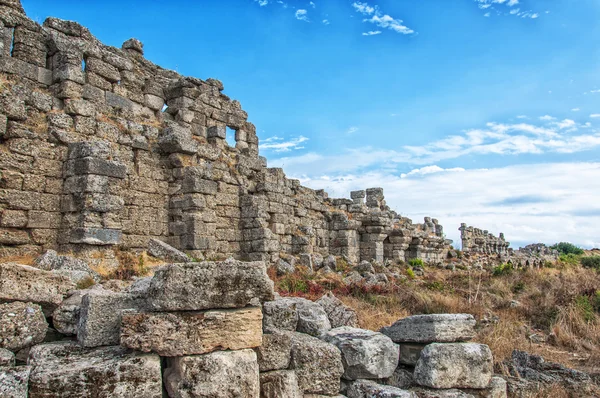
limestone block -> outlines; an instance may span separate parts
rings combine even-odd
[[[388,337],[380,333],[374,332],[367,330],[349,327],[340,327],[329,331],[321,336],[321,339],[336,346],[341,351],[343,364],[345,369],[343,377],[350,380],[365,379],[378,379],[390,377],[398,365],[399,349],[397,345]]]
[[[0,397],[13,398],[27,398],[28,396],[28,383],[31,370],[31,366],[20,366],[15,368],[0,368]],[[29,397],[33,397],[30,394]]]
[[[344,326],[354,327],[358,327],[358,318],[356,312],[351,308],[342,303],[338,298],[334,296],[332,292],[328,292],[327,294],[323,295],[320,299],[316,301],[326,312],[332,327],[332,328],[336,328]]]
[[[117,82],[122,78],[118,70],[113,66],[97,58],[89,57],[86,61],[86,70],[94,73],[100,76],[113,83]]]
[[[182,187],[183,193],[198,193],[212,195],[216,194],[218,189],[218,184],[215,182],[210,180],[199,178],[196,176],[190,175],[186,175],[183,180]]]
[[[0,348],[0,367],[11,367],[15,366],[15,354],[12,352],[4,348]]]
[[[93,104],[83,99],[72,99],[70,100],[65,100],[65,113],[71,115],[90,116],[94,116],[96,111]]]
[[[115,245],[121,242],[122,235],[122,231],[114,229],[100,228],[73,228],[70,232],[70,243],[83,243],[85,244],[102,246],[109,245]]]
[[[126,40],[122,45],[122,49],[127,50],[133,50],[143,55],[143,44],[140,40],[133,38]]]
[[[146,305],[145,297],[127,293],[122,293],[99,289],[97,290],[89,290],[82,298],[77,335],[78,342],[85,347],[94,347],[119,344],[120,340],[121,319],[123,310],[128,309],[144,309]]]
[[[24,245],[30,243],[30,238],[29,234],[25,231],[17,229],[0,228],[0,245]]]
[[[162,109],[165,103],[163,98],[155,95],[149,94],[145,94],[144,98],[145,100],[145,105],[149,108],[157,111]]]
[[[0,265],[0,302],[23,301],[41,305],[45,314],[51,313],[62,301],[67,292],[75,288],[75,284],[65,276],[58,275],[52,272],[40,270],[36,268],[31,267],[14,263],[5,263]]]
[[[219,351],[204,355],[170,358],[166,361],[168,366],[164,374],[164,384],[170,397],[222,398],[236,398],[241,397],[258,398],[260,393],[259,376],[259,370],[254,351],[246,349],[237,351]]]
[[[87,262],[70,256],[62,255],[58,255],[56,251],[52,250],[48,250],[43,254],[35,259],[34,265],[39,268],[45,270],[52,270],[59,271],[58,273],[69,277],[69,273],[61,273],[60,271],[77,271],[82,272],[84,278],[87,276],[91,278],[96,282],[101,281],[101,276],[96,272],[91,269]],[[72,277],[75,275],[70,275]]]
[[[56,397],[109,398],[126,398],[133,397],[162,398],[162,384],[160,359],[158,355],[133,353],[121,347],[104,347],[93,349],[82,348],[69,342],[38,345],[30,350],[29,363],[32,367],[31,375],[29,381],[29,398]]]
[[[289,263],[282,259],[280,259],[276,262],[275,267],[276,271],[279,276],[285,275],[291,273],[295,272],[295,266]]]
[[[275,333],[278,331],[296,331],[298,323],[298,314],[296,302],[281,300],[276,300],[274,301],[270,301],[263,303],[263,330],[267,333]]]
[[[383,384],[388,385],[404,389],[412,388],[415,384],[413,378],[413,368],[400,365],[395,369],[393,374],[388,378],[379,381]]]
[[[22,228],[28,225],[28,217],[26,212],[21,210],[3,210],[1,213],[0,226],[5,227]]]
[[[260,374],[260,378],[261,398],[280,398],[284,397],[289,398],[303,398],[303,395],[299,388],[297,378],[294,371],[286,370],[280,370]]]
[[[77,290],[70,293],[68,297],[64,299],[60,305],[56,308],[52,314],[53,325],[56,330],[62,334],[67,335],[77,335],[82,300],[85,295],[90,292],[91,289],[86,289],[84,290]],[[100,287],[93,286],[93,289],[99,289]]]
[[[195,154],[198,150],[198,143],[192,139],[192,134],[190,129],[181,127],[182,126],[171,125],[163,130],[159,135],[159,139],[158,143],[161,150],[167,153],[178,153]]]
[[[42,342],[45,338],[48,326],[41,307],[37,304],[17,302],[0,304],[0,347],[15,352]]]
[[[176,264],[170,264],[156,269],[155,274],[151,282],[148,294],[150,306],[157,311],[179,311],[188,310],[192,311],[219,308],[240,308],[258,300],[265,301],[273,298],[273,284],[266,272],[265,262],[242,262],[230,258],[222,262],[211,262]]]
[[[259,347],[262,343],[262,318],[261,309],[257,307],[250,307],[241,309],[204,311],[200,312],[191,311],[171,313],[135,313],[125,312],[122,317],[121,330],[121,345],[141,352],[154,352],[167,357],[202,354],[218,350],[235,350]]]
[[[433,343],[423,349],[414,371],[414,381],[420,385],[433,388],[486,388],[489,384],[493,374],[493,359],[491,351],[487,345],[471,343],[455,343],[443,344]]]
[[[287,333],[272,333],[263,335],[263,342],[261,346],[256,348],[257,357],[260,371],[262,372],[285,369],[288,367],[290,361],[291,345],[291,336]]]
[[[130,100],[120,95],[113,93],[109,91],[106,91],[105,96],[105,100],[106,104],[115,108],[132,111],[134,107],[134,103]]]
[[[340,387],[340,378],[344,372],[340,351],[333,345],[306,334],[300,333],[292,333],[292,344],[290,368],[295,370],[297,376],[300,389],[305,393],[332,395],[338,394]]]
[[[417,395],[412,392],[400,389],[395,387],[382,385],[370,380],[355,380],[349,387],[347,393],[348,398],[369,398],[373,397],[382,398],[417,398]]]
[[[413,344],[399,343],[400,352],[399,363],[406,365],[415,366],[420,356],[421,352],[426,345],[422,344]]]
[[[208,128],[207,135],[208,138],[216,138],[225,139],[226,137],[226,127],[224,126],[213,126]]]
[[[165,243],[157,239],[150,239],[148,245],[148,253],[154,257],[169,261],[180,262],[190,262],[193,260],[184,253]]]
[[[295,303],[298,315],[298,321],[296,331],[314,336],[319,336],[332,328],[326,312],[319,304],[303,298],[293,297],[278,300],[291,305]]]
[[[80,175],[85,175],[89,174],[112,177],[122,179],[126,177],[127,170],[125,165],[115,161],[102,159],[94,157],[87,157],[83,158],[79,158],[72,160],[67,163],[67,176]]]
[[[418,315],[412,316],[398,320],[391,326],[382,328],[381,332],[389,337],[395,342],[413,342],[422,343],[467,341],[474,337],[475,333],[474,328],[476,322],[472,315],[468,314],[435,314],[431,315]]]

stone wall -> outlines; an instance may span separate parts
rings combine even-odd
[[[466,252],[470,252],[486,254],[495,254],[504,255],[509,254],[509,250],[510,242],[506,242],[503,233],[500,233],[498,237],[495,236],[486,230],[482,230],[463,223],[459,229],[461,232],[462,250]]]
[[[154,237],[196,256],[230,256],[253,260],[275,259],[281,254],[311,253],[345,255],[350,261],[421,258],[430,261],[443,261],[449,246],[437,221],[426,218],[424,224],[414,224],[387,208],[381,187],[351,193],[352,199],[329,199],[326,193],[301,186],[298,180],[287,179],[282,169],[267,168],[266,160],[259,156],[256,129],[239,103],[223,94],[223,84],[217,80],[185,77],[151,63],[143,57],[143,44],[134,39],[127,40],[120,49],[101,44],[87,29],[76,23],[49,17],[41,26],[28,18],[17,0],[0,2],[0,256],[35,254],[46,248],[101,256],[115,248],[142,249]],[[235,148],[226,143],[227,128],[235,132]]]

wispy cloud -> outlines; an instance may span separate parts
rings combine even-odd
[[[592,114],[591,113],[590,118],[600,118],[600,114]]]
[[[328,25],[330,24],[330,21],[328,19],[324,19],[322,22],[323,24]]]
[[[571,109],[573,112],[579,112],[580,110],[580,108],[575,108]]]
[[[411,170],[410,172],[401,174],[400,178],[406,178],[412,176],[422,176],[436,173],[451,172],[462,172],[466,170],[463,168],[451,168],[445,169],[440,167],[436,165],[431,165],[433,166],[428,166],[421,168]]]
[[[269,1],[267,0],[253,0],[256,2],[262,7],[268,5]]]
[[[347,130],[347,134],[352,134],[358,131],[359,129],[358,127],[352,126]]]
[[[367,17],[368,18],[363,19],[363,22],[371,23],[383,29],[388,29],[400,34],[411,34],[416,32],[414,30],[404,25],[402,20],[393,17],[381,11],[378,6],[372,6],[365,2],[354,2],[352,5],[355,11]]]
[[[477,3],[479,8],[485,11],[484,17],[490,17],[493,11],[498,15],[510,15],[525,18],[535,19],[539,17],[539,13],[528,10],[523,10],[520,8],[513,8],[520,4],[519,0],[474,0],[475,3]],[[548,13],[549,11],[545,12]]]
[[[316,4],[314,2],[310,1],[309,4],[313,9],[316,8]]]
[[[261,141],[263,142],[259,145],[259,149],[268,151],[272,151],[276,153],[291,152],[289,151],[295,150],[304,149],[304,146],[301,146],[302,143],[308,141],[308,137],[301,136],[286,141],[280,137],[274,136]]]
[[[378,35],[382,33],[381,31],[370,31],[366,32],[363,32],[362,35],[365,36],[369,36]]]
[[[303,9],[298,9],[295,14],[296,19],[307,22],[309,22],[309,20],[307,14],[307,10]]]

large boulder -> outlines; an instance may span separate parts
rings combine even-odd
[[[92,290],[102,289],[100,285],[95,285],[92,289],[88,289],[72,291],[54,311],[52,315],[53,327],[60,333],[66,335],[76,335],[77,333],[80,315],[81,304],[84,296]]]
[[[95,282],[99,282],[102,278],[98,273],[91,269],[89,265],[86,261],[65,255],[59,255],[55,250],[48,250],[36,259],[34,265],[38,268],[50,271],[54,270],[56,273],[67,276],[76,283],[80,282],[87,278],[91,278]]]
[[[263,372],[285,369],[289,366],[291,351],[291,335],[288,333],[263,334],[263,342],[261,346],[256,348],[257,357],[260,371]]]
[[[237,397],[258,398],[260,393],[259,372],[255,351],[247,349],[235,351],[218,351],[203,355],[189,356],[170,358],[166,361],[168,366],[164,374],[164,384],[170,397],[223,398],[233,398]]]
[[[54,343],[35,346],[31,349],[29,360],[32,370],[29,382],[29,398],[65,397],[96,398],[124,398],[135,397],[162,398],[162,385],[160,357],[158,355],[133,353],[122,347],[106,347],[91,349],[87,349],[71,343]]]
[[[320,299],[316,301],[326,312],[332,328],[336,328],[344,326],[354,327],[358,327],[358,317],[355,311],[351,308],[347,306],[340,300],[334,296],[332,292],[328,292],[327,294],[323,295]]]
[[[303,398],[303,395],[299,388],[297,378],[294,371],[286,370],[279,370],[260,374],[260,378],[261,398]]]
[[[400,388],[379,384],[371,380],[357,380],[352,382],[348,388],[347,394],[348,398],[371,398],[375,397],[380,398],[417,398],[416,394],[412,392],[400,389]]]
[[[165,243],[159,240],[155,239],[150,239],[148,245],[148,254],[154,257],[168,261],[178,262],[185,263],[190,262],[193,260],[184,253]]]
[[[305,394],[308,393],[330,395],[334,395],[338,393],[340,389],[340,379],[344,371],[340,351],[333,345],[306,334],[300,333],[292,333],[292,343],[290,368],[295,370],[298,380],[299,387]]]
[[[0,302],[9,302],[18,301],[29,302],[41,305],[45,315],[49,316],[62,301],[67,292],[75,289],[75,284],[67,277],[48,271],[42,270],[32,267],[14,263],[5,263],[0,265]]]
[[[275,333],[278,331],[296,331],[298,323],[298,314],[296,302],[277,299],[279,300],[270,301],[263,303],[263,331],[266,333]]]
[[[388,337],[380,333],[374,332],[367,330],[349,327],[340,327],[329,331],[321,336],[321,339],[336,346],[341,351],[342,357],[342,362],[345,370],[343,376],[346,379],[352,380],[361,379],[378,379],[387,378],[391,376],[398,365],[399,349],[397,345]]]
[[[468,314],[434,314],[432,315],[416,315],[401,319],[397,321],[391,326],[382,328],[381,332],[389,337],[395,342],[399,343],[406,342],[426,343],[439,342],[454,342],[467,341],[473,338],[475,334],[474,327],[476,322],[472,315]]]
[[[15,368],[4,368],[0,367],[0,397],[7,398],[28,398],[28,384],[31,368],[28,366],[20,366]],[[30,394],[29,397],[33,397]]]
[[[122,312],[127,309],[142,310],[146,308],[146,298],[142,295],[137,295],[97,289],[88,291],[82,299],[77,334],[77,338],[80,344],[85,347],[93,347],[113,345],[118,345],[120,342],[120,332]]]
[[[157,269],[148,289],[149,302],[152,308],[157,311],[193,311],[220,308],[239,308],[261,301],[273,300],[273,283],[266,273],[266,267],[264,262],[242,262],[231,259],[221,262],[211,262],[176,264],[170,264]]]
[[[488,386],[493,374],[493,359],[491,351],[487,345],[472,343],[457,343],[441,344],[436,343],[425,346],[414,370],[414,379],[417,384],[428,387],[441,389],[462,388],[469,388],[482,389]]]
[[[278,299],[273,302],[264,303],[265,311],[265,331],[280,330],[296,331],[314,336],[318,336],[332,328],[326,312],[319,304],[303,298],[295,297],[287,297]]]
[[[247,307],[249,308],[205,311],[200,312],[192,311],[168,313],[160,312],[126,312],[122,316],[120,341],[122,346],[144,352],[155,352],[162,356],[170,357],[208,353],[217,350],[235,350],[258,347],[262,342],[262,315],[260,307]]]
[[[45,338],[48,326],[41,307],[37,304],[17,302],[0,304],[0,348],[4,348],[14,352],[41,343]]]

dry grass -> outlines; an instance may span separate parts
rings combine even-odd
[[[0,263],[15,263],[19,264],[32,266],[33,265],[36,258],[35,256],[30,255],[27,255],[23,256],[9,256],[1,257],[0,259]]]

